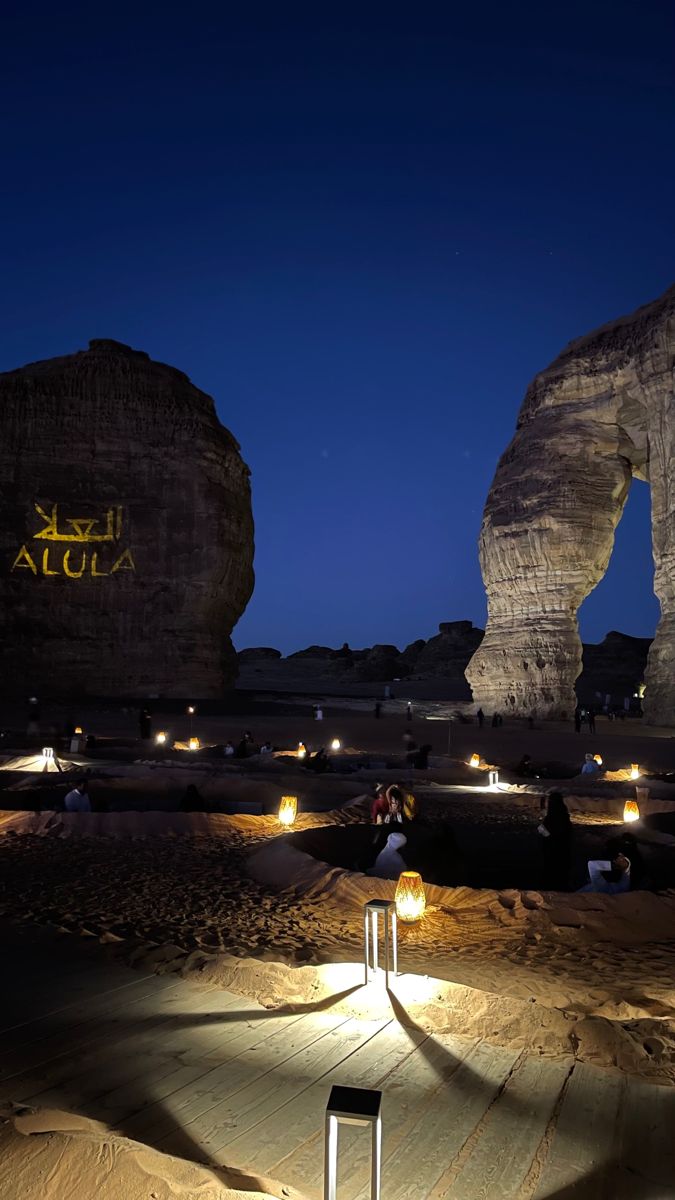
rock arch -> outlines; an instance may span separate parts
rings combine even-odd
[[[575,704],[574,683],[581,670],[581,646],[577,623],[578,607],[607,571],[614,539],[633,476],[651,483],[652,541],[655,566],[654,589],[662,610],[646,671],[645,717],[652,723],[675,724],[675,286],[656,301],[573,342],[529,387],[519,414],[515,436],[501,458],[486,503],[480,537],[480,562],[488,598],[488,621],[484,639],[465,670],[475,701],[490,710],[552,717],[571,713]]]

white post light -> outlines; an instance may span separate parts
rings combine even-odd
[[[338,1127],[340,1123],[361,1126],[371,1126],[371,1177],[370,1200],[381,1200],[381,1148],[382,1134],[381,1105],[382,1095],[380,1091],[353,1087],[333,1086],[326,1109],[325,1122],[324,1189],[324,1200],[337,1200]]]
[[[498,770],[491,770],[489,773],[489,784],[490,788],[497,789],[499,784],[499,774]]]
[[[374,899],[364,903],[364,961],[365,985],[369,980],[369,972],[371,964],[371,931],[369,927],[369,916],[372,924],[372,969],[375,977],[378,970],[378,921],[381,914],[383,921],[385,988],[389,987],[390,960],[391,948],[393,942],[393,965],[394,975],[398,975],[397,946],[397,918],[396,905],[394,901]]]

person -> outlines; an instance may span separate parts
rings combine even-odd
[[[417,801],[413,793],[407,791],[404,793],[403,808],[403,816],[406,821],[411,821],[415,819],[417,815]]]
[[[28,700],[27,711],[27,733],[30,735],[37,735],[39,731],[40,714],[38,698],[32,695]]]
[[[321,705],[314,705],[314,721],[323,721],[323,711]]]
[[[272,745],[269,741],[265,741],[260,748],[260,754],[267,754],[272,753],[273,749]]]
[[[244,735],[238,744],[235,751],[235,756],[239,758],[247,758],[249,754],[249,749],[250,743],[246,735]]]
[[[516,774],[529,778],[535,777],[535,771],[530,755],[524,754],[516,766],[515,769]]]
[[[374,797],[371,804],[371,819],[374,824],[382,824],[384,817],[389,811],[389,806],[387,798],[385,785],[381,783],[376,783],[374,791]]]
[[[324,747],[322,747],[306,761],[304,767],[308,770],[314,771],[317,773],[323,773],[331,769],[331,765],[328,756]]]
[[[404,819],[403,810],[404,796],[400,786],[393,784],[387,791],[388,810],[383,819],[383,824],[402,824]]]
[[[234,744],[229,739],[224,746],[224,756],[229,757],[235,755],[235,749]]]
[[[586,752],[584,764],[583,763],[581,770],[581,774],[594,776],[600,773],[600,766],[595,760],[592,754]]]
[[[485,717],[482,708],[479,708],[476,715],[479,728],[483,727]]]
[[[595,710],[593,707],[589,707],[587,714],[587,718],[589,730],[590,733],[595,733],[596,729],[595,724]]]
[[[206,806],[200,793],[194,784],[188,784],[184,793],[179,802],[179,811],[190,812],[204,811]]]
[[[139,728],[140,738],[143,740],[148,740],[151,738],[152,724],[151,714],[148,708],[144,706],[140,711],[139,718]]]
[[[546,814],[538,828],[538,832],[542,840],[542,848],[546,881],[545,886],[549,886],[554,890],[566,890],[569,878],[572,830],[569,814],[561,792],[553,791],[548,795]]]
[[[64,804],[66,812],[91,812],[91,804],[88,792],[88,783],[86,779],[81,779],[74,788],[65,797]]]
[[[401,872],[407,869],[406,864],[399,851],[407,842],[406,836],[400,832],[393,832],[388,835],[385,846],[378,854],[372,867],[367,870],[366,875],[389,879],[398,879]]]
[[[496,711],[492,717],[491,723],[491,727],[494,728],[498,727],[499,723],[499,715]]]
[[[382,706],[380,701],[375,701],[374,712],[375,719],[380,719],[381,715]]]
[[[531,714],[527,717],[528,727],[529,731],[534,729],[534,716]]]
[[[408,759],[410,759],[410,755],[417,749],[417,745],[410,731],[406,730],[403,735],[402,739],[404,747],[404,751]]]
[[[576,734],[581,732],[581,709],[579,705],[576,705],[574,712],[574,726]]]
[[[583,893],[596,892],[594,893],[619,894],[628,891],[631,885],[631,861],[625,854],[619,852],[611,860],[588,860],[589,883],[578,890]]]
[[[411,766],[416,769],[423,770],[428,769],[428,757],[432,747],[430,744],[425,744],[418,749],[410,758]]]

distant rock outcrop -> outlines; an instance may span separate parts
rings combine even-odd
[[[651,639],[632,637],[616,631],[609,632],[600,644],[583,644],[583,668],[576,687],[576,694],[582,702],[604,702],[605,696],[610,695],[610,703],[623,703],[624,698],[632,698],[644,680]]]
[[[649,654],[646,676],[645,714],[648,720],[675,725],[675,411],[673,407],[673,364],[675,360],[675,291],[674,287],[657,301],[572,343],[528,388],[517,422],[516,434],[500,460],[486,504],[480,541],[481,566],[488,596],[489,617],[484,639],[466,671],[475,701],[486,710],[545,717],[572,713],[575,703],[574,683],[581,671],[581,648],[576,615],[582,601],[605,574],[632,475],[650,482],[652,497],[652,542],[655,565],[654,588],[661,605],[661,618]]]
[[[192,385],[185,374],[115,341],[95,340],[86,351],[32,364],[0,375],[0,661],[4,690],[56,694],[216,696],[235,681],[236,661],[229,635],[252,593],[253,529],[248,471],[234,438],[219,422],[212,399]]]
[[[261,660],[280,660],[282,657],[281,651],[270,647],[253,647],[243,649],[238,652],[238,658],[240,663],[244,663],[255,662]]]

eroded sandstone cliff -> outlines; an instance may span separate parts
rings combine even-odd
[[[574,683],[581,670],[581,649],[576,616],[579,605],[604,575],[633,475],[651,482],[655,590],[661,605],[661,619],[650,650],[646,676],[645,714],[651,722],[675,724],[675,404],[673,394],[675,355],[675,291],[674,287],[658,300],[576,341],[530,384],[519,415],[515,436],[499,462],[486,505],[480,540],[480,560],[488,597],[489,618],[484,639],[465,672],[476,702],[491,709],[543,716],[570,714],[575,706]]]
[[[231,434],[219,423],[212,399],[192,385],[183,373],[114,341],[96,340],[83,352],[30,365],[0,376],[0,648],[3,688],[6,692],[116,695],[215,696],[234,681],[237,661],[229,637],[252,592],[253,530],[248,469]]]

